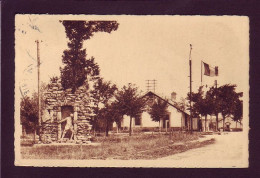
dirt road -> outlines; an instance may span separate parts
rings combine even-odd
[[[174,164],[178,164],[181,168],[187,164],[187,166],[206,167],[247,167],[247,145],[248,145],[247,141],[246,134],[242,132],[228,132],[226,133],[222,133],[222,135],[210,135],[206,137],[215,138],[216,142],[213,144],[200,148],[190,150],[185,152],[162,158],[159,160],[172,160]]]

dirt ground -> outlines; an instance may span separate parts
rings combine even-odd
[[[161,158],[158,160],[174,160],[174,163],[181,165],[187,164],[187,166],[191,166],[195,162],[198,167],[246,167],[247,163],[247,148],[246,150],[248,144],[246,140],[246,135],[242,132],[228,132],[221,135],[209,135],[205,137],[210,138],[214,138],[216,143],[208,145],[204,147],[194,149],[184,152]]]

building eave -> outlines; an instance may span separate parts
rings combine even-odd
[[[171,103],[165,99],[156,94],[151,91],[147,92],[143,97],[145,97],[151,95],[151,94],[166,102],[167,102],[167,104],[175,108],[179,111],[184,113],[189,116],[189,114],[179,108]]]

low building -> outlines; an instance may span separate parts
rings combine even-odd
[[[132,128],[142,130],[154,130],[160,128],[165,131],[186,130],[190,130],[190,121],[189,114],[185,111],[182,110],[176,106],[172,100],[171,101],[167,100],[156,94],[150,91],[143,96],[146,98],[146,104],[145,111],[142,113],[140,118],[133,118],[132,124]],[[160,122],[160,126],[159,127],[159,122],[153,121],[148,111],[154,100],[158,100],[159,99],[167,102],[168,106],[167,111],[168,109],[168,113],[165,118],[161,118]],[[130,117],[128,116],[124,116],[122,121],[121,124],[121,128],[126,129],[128,129],[130,124]],[[193,130],[198,130],[198,120],[197,118],[193,118]],[[176,98],[176,93],[173,92],[171,95],[172,97]]]
[[[202,124],[202,131],[210,132],[213,131],[217,131],[217,127],[216,116],[212,115],[208,115],[207,118],[206,122],[204,117],[201,118]],[[230,131],[238,129],[243,129],[243,125],[242,122],[238,122],[234,121],[233,120],[231,117],[227,117],[225,120],[224,127],[226,131]],[[219,129],[223,129],[223,118],[221,114],[219,114],[218,119],[218,127]],[[206,124],[206,128],[205,126]]]

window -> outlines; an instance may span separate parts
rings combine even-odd
[[[137,118],[135,118],[135,125],[140,126],[141,124],[141,118],[139,117]]]

